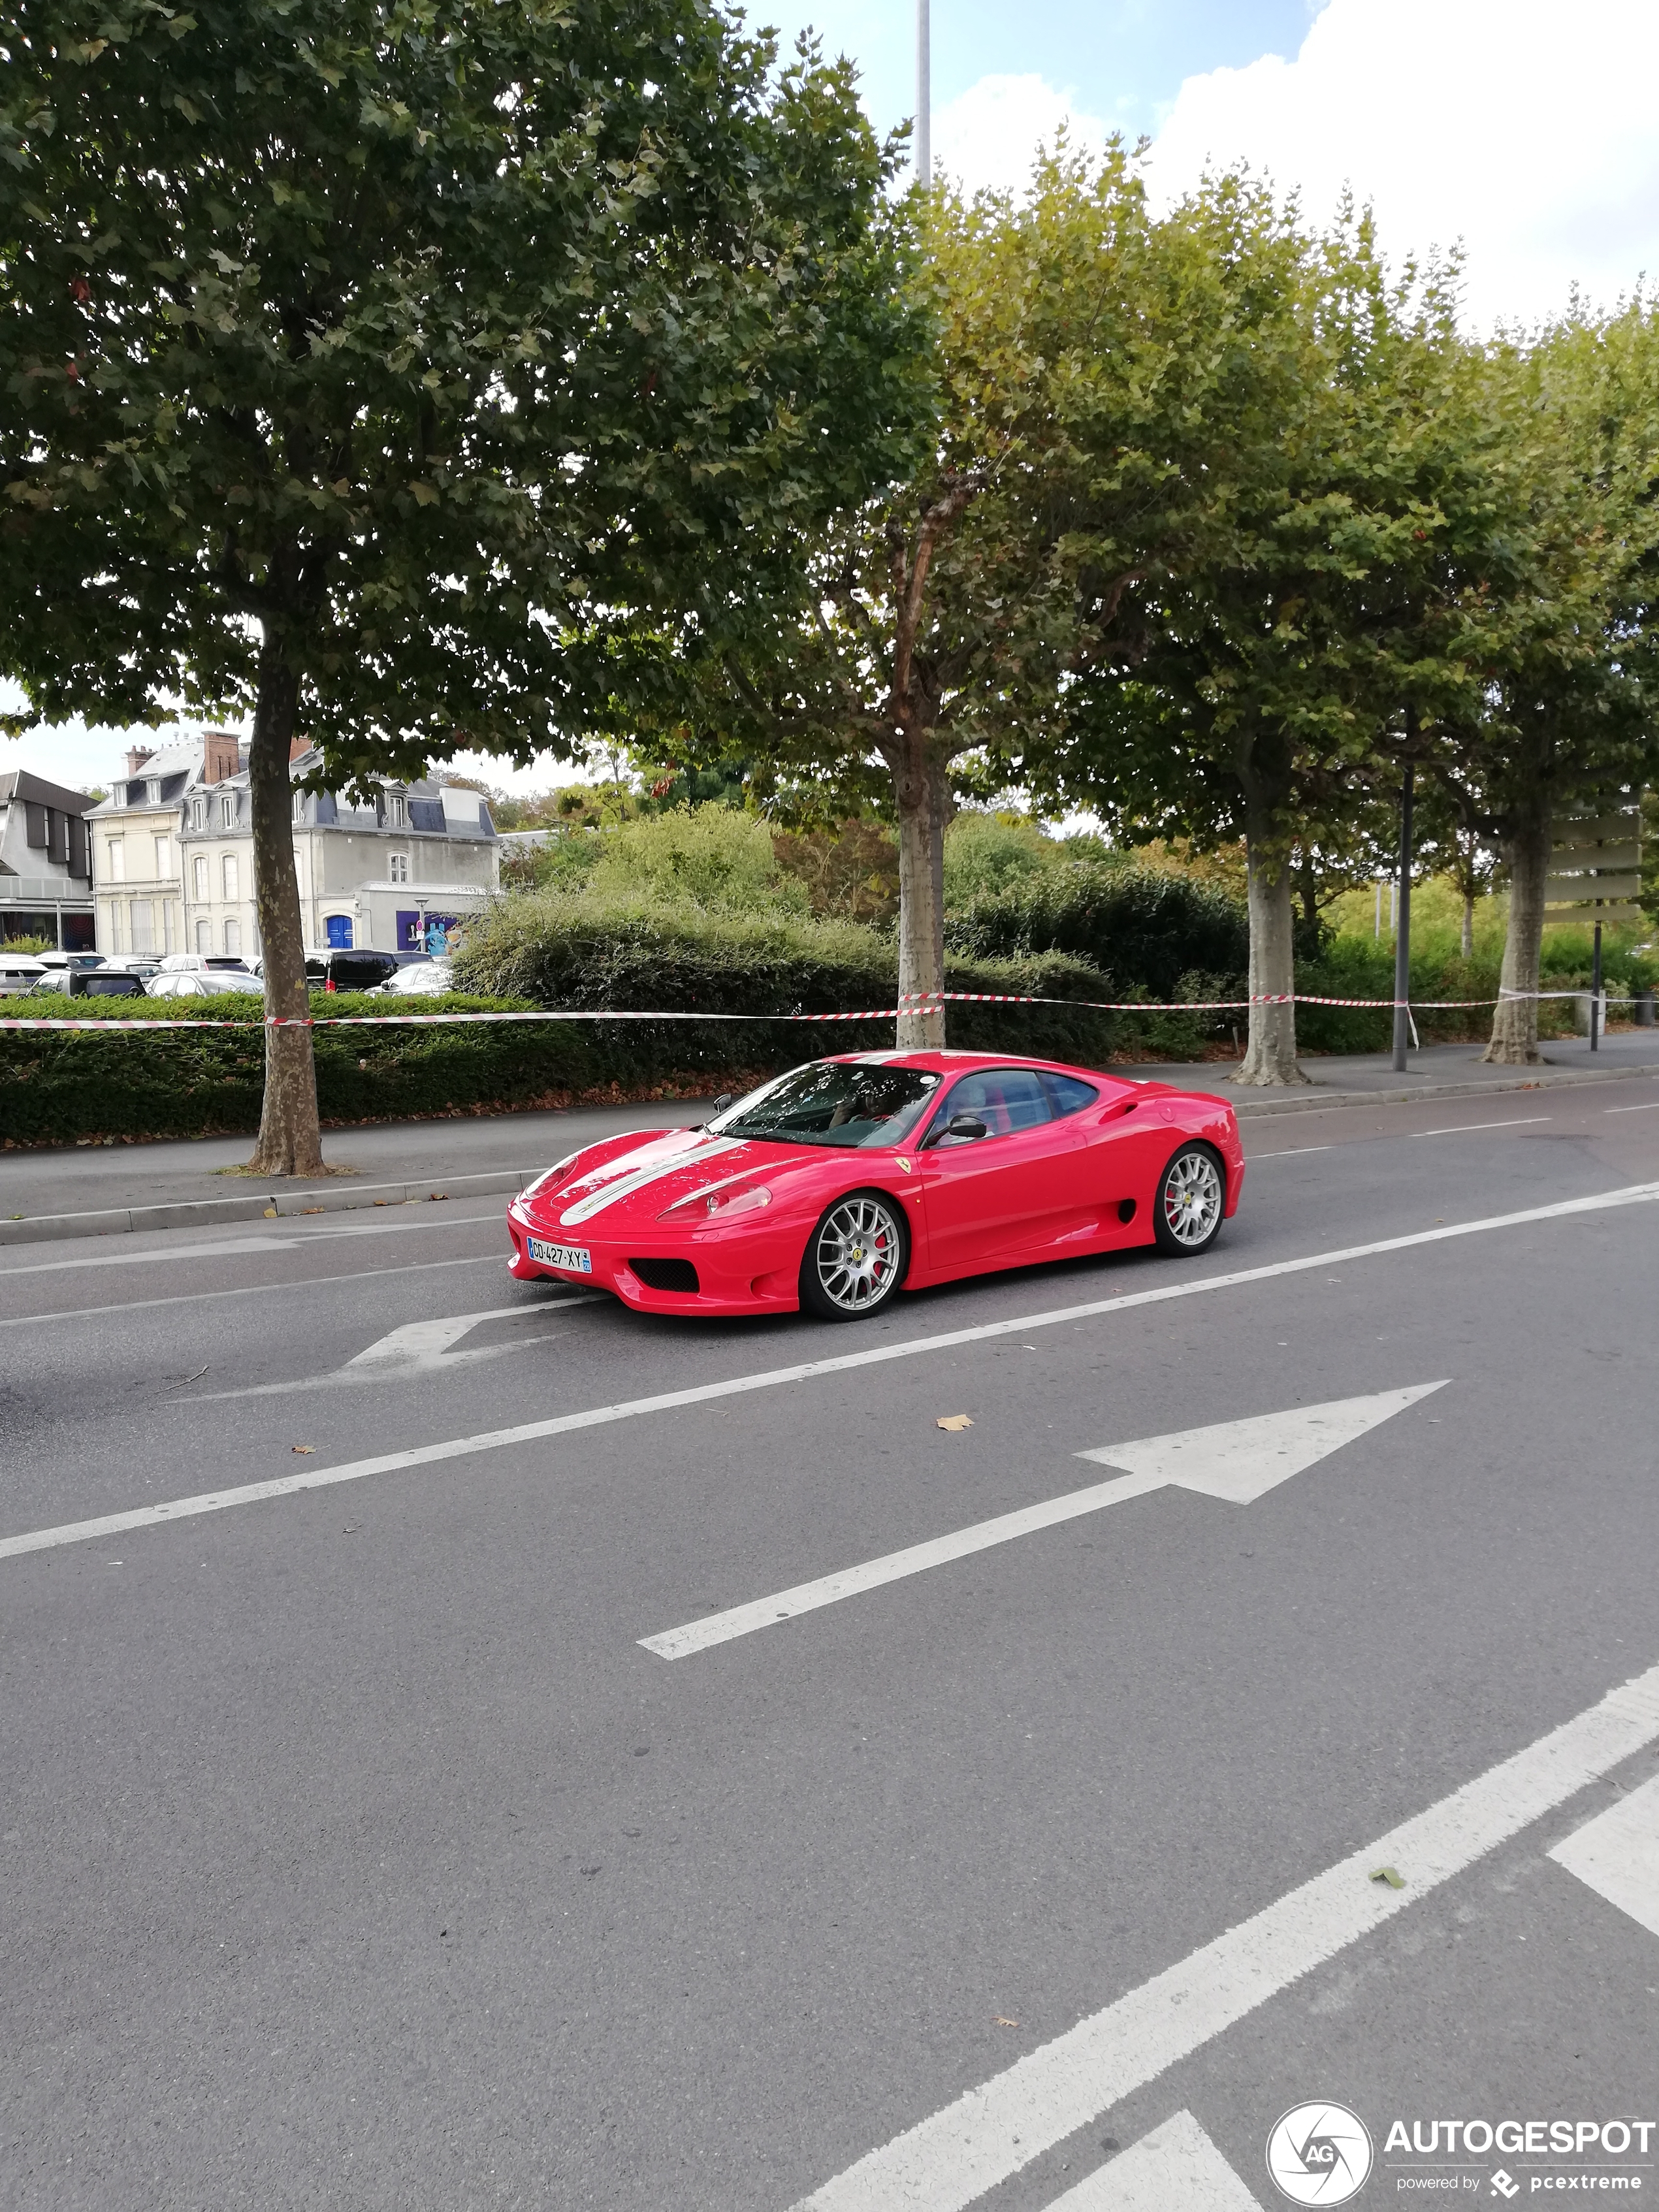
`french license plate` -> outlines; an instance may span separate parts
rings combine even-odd
[[[553,1243],[532,1237],[527,1241],[528,1255],[533,1261],[569,1272],[592,1273],[592,1255],[586,1249],[568,1245]]]

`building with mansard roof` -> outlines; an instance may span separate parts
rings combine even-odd
[[[339,949],[442,951],[468,917],[480,911],[499,886],[499,843],[487,804],[477,792],[428,781],[375,780],[368,799],[299,787],[323,766],[319,752],[298,744],[292,761],[294,844],[305,947],[309,955]],[[258,951],[248,774],[242,766],[232,776],[191,795],[181,838],[186,950],[250,957]]]
[[[0,772],[0,942],[21,937],[43,938],[57,948],[87,951],[95,945],[95,927],[87,819],[94,805],[88,794],[63,787],[26,769]]]
[[[194,796],[240,772],[243,750],[234,733],[210,730],[197,736],[183,734],[155,749],[136,744],[126,755],[125,774],[113,778],[108,795],[89,815],[97,881],[97,946],[107,955],[163,955],[192,949],[185,921],[180,839],[187,809]]]

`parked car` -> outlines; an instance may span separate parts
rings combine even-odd
[[[378,990],[377,995],[410,995],[448,993],[455,988],[453,962],[446,957],[429,957],[401,966]]]
[[[33,957],[40,962],[43,973],[33,988],[47,991],[68,991],[68,975],[73,972],[96,969],[106,964],[104,956],[95,952],[65,952],[62,951],[50,951]]]
[[[308,983],[313,990],[367,991],[383,986],[404,964],[399,955],[366,949],[341,950],[308,957],[305,963]]]
[[[1195,1256],[1209,1248],[1240,1200],[1246,1169],[1232,1106],[1218,1097],[1042,1060],[926,1050],[847,1055],[799,1066],[716,1112],[705,1126],[609,1136],[561,1160],[509,1204],[510,1272],[521,1281],[547,1276],[610,1290],[636,1310],[726,1316],[804,1310],[834,1322],[878,1313],[898,1291],[1003,1268],[1153,1244],[1171,1255]]]
[[[240,955],[217,956],[198,953],[177,953],[165,956],[156,963],[156,972],[170,974],[223,971],[248,975],[253,972]]]
[[[128,970],[106,968],[95,970],[71,970],[68,978],[69,994],[72,996],[141,996],[145,994],[145,977]]]
[[[46,972],[40,960],[36,956],[10,953],[0,946],[0,995],[9,995],[29,991],[34,988]]]
[[[185,997],[210,997],[232,994],[258,996],[260,992],[259,981],[246,970],[231,971],[205,969],[157,973],[143,985],[147,994],[155,998]]]

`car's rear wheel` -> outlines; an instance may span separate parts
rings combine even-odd
[[[1157,1244],[1164,1251],[1191,1256],[1207,1249],[1220,1231],[1225,1204],[1225,1178],[1220,1158],[1208,1145],[1194,1143],[1182,1146],[1170,1161],[1162,1176],[1153,1209]]]
[[[896,1204],[879,1192],[860,1191],[846,1195],[826,1210],[809,1239],[800,1268],[799,1294],[802,1308],[825,1320],[845,1321],[864,1317],[882,1309],[896,1291],[908,1264],[908,1229]]]

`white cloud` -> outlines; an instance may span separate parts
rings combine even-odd
[[[1310,220],[1328,220],[1346,185],[1375,206],[1382,241],[1395,259],[1464,243],[1468,323],[1481,330],[1498,319],[1530,321],[1563,311],[1574,281],[1602,307],[1632,290],[1644,270],[1659,277],[1659,131],[1655,129],[1653,87],[1659,79],[1659,6],[1649,0],[1328,0],[1293,61],[1273,56],[1186,80],[1156,140],[1152,163],[1155,188],[1167,198],[1194,185],[1205,167],[1246,160],[1285,190],[1299,186]]]
[[[1071,94],[1054,88],[1038,74],[986,76],[933,115],[933,152],[935,168],[971,192],[981,189],[1019,191],[1027,184],[1038,145],[1052,143],[1061,124],[1068,125],[1074,146],[1098,147],[1108,135],[1108,126],[1095,117],[1073,108]]]

